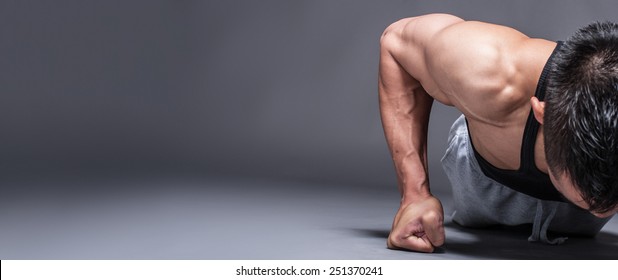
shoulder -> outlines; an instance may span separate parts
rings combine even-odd
[[[520,120],[522,115],[529,110],[529,99],[534,93],[540,74],[555,43],[539,39],[534,39],[511,27],[475,21],[465,21],[447,27],[437,33],[427,44],[424,50],[425,65],[429,82],[435,84],[435,90],[448,97],[449,101],[471,119],[501,127]]]
[[[491,42],[506,45],[510,44],[514,40],[523,38],[527,38],[524,34],[512,28],[504,26],[476,21],[467,21],[454,15],[446,14],[428,14],[428,15],[406,18],[397,21],[386,28],[381,38],[382,43],[390,44],[405,50],[408,48],[417,48],[423,50],[432,50],[437,46],[446,45],[471,46]]]
[[[389,54],[393,56],[407,72],[418,80],[430,92],[455,90],[444,87],[449,84],[455,86],[454,82],[460,79],[459,74],[465,74],[469,77],[480,76],[485,77],[485,81],[489,81],[490,74],[504,74],[504,70],[508,70],[508,59],[515,49],[518,42],[527,37],[514,29],[508,27],[475,21],[466,21],[456,16],[445,14],[431,14],[422,16],[403,19],[391,24],[384,32],[381,39],[382,46],[389,48]],[[460,80],[464,83],[470,79]]]
[[[475,21],[466,21],[446,28],[434,36],[432,40],[428,42],[424,50],[425,62],[429,75],[436,83],[439,90],[458,99],[469,98],[485,100],[492,100],[497,97],[519,93],[516,88],[519,84],[519,79],[522,72],[517,67],[521,49],[528,37],[516,30],[508,27]]]
[[[461,86],[491,86],[506,85],[518,71],[517,66],[523,49],[530,38],[518,31],[510,27],[474,21],[465,21],[447,27],[435,34],[432,40],[428,41],[424,50],[428,70],[436,75],[447,78],[455,88],[443,90],[462,90]]]
[[[382,44],[387,45],[389,52],[406,71],[418,81],[428,93],[437,100],[448,105],[454,105],[470,118],[488,122],[492,119],[495,125],[508,120],[515,111],[524,111],[532,94],[541,71],[551,50],[551,42],[530,38],[514,28],[495,24],[476,21],[467,21],[455,16],[444,14],[432,14],[399,20],[387,28],[382,37]]]

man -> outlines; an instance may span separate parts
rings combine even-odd
[[[511,28],[480,22],[466,21],[451,15],[434,14],[399,20],[386,29],[381,39],[379,78],[380,109],[385,135],[394,163],[402,198],[387,243],[389,248],[428,252],[444,243],[443,210],[440,201],[430,193],[427,163],[427,128],[433,100],[458,108],[464,114],[454,124],[450,131],[447,150],[442,162],[453,189],[455,211],[453,221],[464,226],[478,227],[498,224],[507,225],[533,224],[530,240],[553,244],[561,243],[566,238],[550,238],[547,232],[594,236],[618,209],[618,25],[610,23],[595,23],[585,27],[564,43],[531,38]]]

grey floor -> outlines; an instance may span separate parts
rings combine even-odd
[[[178,178],[157,179],[92,180],[38,183],[3,183],[3,194],[0,198],[0,259],[297,259],[571,259],[618,259],[618,221],[614,217],[596,239],[570,238],[565,245],[550,246],[527,242],[528,228],[463,229],[446,220],[447,243],[432,254],[388,250],[385,245],[392,218],[397,208],[398,196],[394,188],[383,186],[372,189],[343,185],[330,185],[276,181],[223,178]],[[449,194],[437,194],[442,200],[447,214],[452,211]]]

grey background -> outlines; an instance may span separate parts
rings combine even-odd
[[[131,197],[129,193],[150,193],[159,189],[169,198],[171,193],[197,189],[209,198],[208,190],[232,191],[221,197],[245,197],[268,184],[235,183],[211,184],[212,178],[230,178],[260,182],[291,182],[266,191],[273,198],[303,195],[307,188],[328,189],[336,185],[341,195],[363,191],[368,203],[380,195],[393,202],[380,218],[378,236],[383,237],[397,203],[394,173],[381,128],[377,100],[378,40],[384,28],[399,18],[435,12],[452,13],[469,20],[480,20],[511,26],[533,37],[563,40],[577,28],[594,20],[618,20],[616,1],[404,1],[309,0],[145,1],[7,1],[0,1],[0,176],[5,257],[119,257],[165,257],[166,253],[98,254],[118,241],[111,236],[107,243],[84,237],[84,244],[99,244],[99,249],[83,253],[73,237],[58,244],[74,254],[62,255],[56,247],[49,247],[49,254],[36,254],[37,250],[24,245],[29,239],[23,232],[46,231],[72,227],[59,221],[69,213],[82,212],[105,197]],[[429,141],[432,188],[436,192],[448,193],[448,186],[439,164],[449,126],[459,113],[455,109],[436,104],[432,115]],[[43,212],[50,214],[50,224],[36,223]],[[171,184],[150,184],[160,178],[175,178]],[[121,245],[133,242],[134,238],[120,234]],[[68,207],[60,212],[50,211],[49,204]],[[28,217],[39,227],[26,227],[22,221]],[[48,245],[49,239],[30,237]],[[181,249],[175,257],[186,256]],[[211,211],[227,211],[214,207]],[[333,202],[333,211],[340,211]]]
[[[0,156],[3,176],[31,177],[35,174],[60,173],[74,176],[76,169],[100,170],[106,168],[115,173],[189,170],[201,172],[358,183],[374,186],[392,184],[392,168],[380,125],[376,89],[378,42],[382,31],[390,23],[400,18],[434,12],[453,13],[467,19],[481,20],[512,26],[531,36],[556,40],[565,38],[576,28],[593,20],[616,19],[616,1],[357,1],[348,0],[288,1],[276,0],[254,1],[0,1],[0,42],[2,99],[0,103],[0,126],[2,130]],[[435,165],[444,148],[445,135],[456,111],[436,105],[430,137],[431,166]]]

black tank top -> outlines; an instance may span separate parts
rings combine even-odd
[[[520,159],[520,166],[518,170],[507,170],[498,168],[492,165],[482,157],[472,145],[475,156],[481,169],[486,176],[516,191],[544,200],[561,201],[565,201],[562,195],[556,189],[553,185],[548,175],[540,171],[537,167],[534,160],[535,144],[538,131],[540,125],[536,120],[531,109],[527,120],[523,135]],[[550,56],[544,67],[537,85],[535,95],[540,101],[544,100],[546,89],[546,79],[551,67],[551,62],[557,50],[562,46],[562,42],[558,42],[556,47]]]

